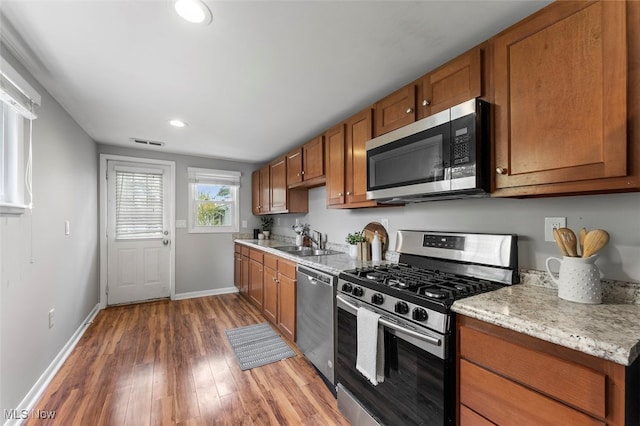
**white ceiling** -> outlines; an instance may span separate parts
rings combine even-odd
[[[66,1],[0,0],[0,34],[4,43],[96,142],[134,147],[130,137],[164,142],[163,151],[254,162],[266,161],[306,141],[396,89],[481,42],[546,5],[549,1],[206,1],[214,17],[209,27],[190,24],[175,15],[170,1]],[[177,117],[190,124],[182,129],[171,128],[166,121]]]

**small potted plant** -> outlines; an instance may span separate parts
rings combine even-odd
[[[264,215],[266,216],[261,216],[261,226],[264,236],[265,239],[269,239],[270,234],[273,224],[273,217],[268,215]]]
[[[353,233],[349,233],[345,239],[345,240],[349,245],[349,253],[350,257],[354,258],[358,258],[358,257],[362,250],[362,244],[367,242],[366,238],[362,232],[355,232]]]
[[[296,224],[292,226],[292,228],[296,234],[296,245],[298,246],[302,246],[304,242],[304,236],[308,236],[309,232],[310,224],[296,222]]]

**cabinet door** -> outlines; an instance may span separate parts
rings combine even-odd
[[[373,110],[369,108],[351,117],[346,123],[346,166],[345,170],[346,204],[362,203],[367,202],[366,198],[367,180],[366,147],[366,142],[372,138],[372,126]],[[372,206],[376,204],[374,201],[368,201]]]
[[[278,309],[278,289],[277,274],[276,270],[266,266],[264,266],[263,283],[264,292],[263,303],[263,315],[276,326],[278,323],[277,319]]]
[[[240,291],[242,288],[242,255],[238,252],[234,253],[234,284]]]
[[[303,167],[302,174],[305,181],[321,177],[325,175],[324,164],[324,150],[323,137],[319,136],[307,143],[302,147],[303,153]]]
[[[296,319],[296,280],[288,277],[286,275],[279,273],[278,278],[279,303],[278,306],[278,326],[281,332],[292,341],[295,341]]]
[[[271,162],[270,167],[270,183],[271,187],[270,196],[271,194],[270,213],[287,211],[287,182],[286,157],[284,156]]]
[[[417,109],[419,119],[426,117],[471,99],[482,96],[481,83],[481,49],[478,47],[450,61],[446,64],[423,77],[418,86]]]
[[[242,255],[241,285],[240,290],[242,294],[248,297],[249,291],[249,279],[250,261],[248,256]]]
[[[268,164],[259,170],[259,211],[261,214],[270,212],[270,168]]]
[[[575,192],[589,190],[589,185],[578,181],[623,176],[627,173],[627,102],[626,98],[627,76],[626,2],[556,2],[538,14],[497,37],[494,42],[495,94],[496,127],[495,142],[495,188],[522,188],[505,195],[524,195],[530,193],[552,193]],[[524,188],[532,185],[544,185],[532,188]]]
[[[379,136],[414,122],[416,118],[415,105],[415,97],[416,87],[413,83],[406,86],[377,102],[375,106],[376,114],[375,135]]]
[[[344,124],[340,124],[325,133],[326,157],[327,168],[326,183],[327,205],[337,205],[344,204],[345,200],[344,191],[345,193],[345,137]]]
[[[261,206],[261,195],[260,176],[260,172],[261,171],[257,170],[252,173],[252,214],[256,215],[260,214]]]
[[[263,301],[263,265],[255,260],[251,259],[249,261],[249,294],[250,300],[254,302],[261,310]]]
[[[288,187],[302,182],[303,176],[303,165],[302,159],[303,151],[301,146],[295,150],[291,152],[286,155],[287,183]]]

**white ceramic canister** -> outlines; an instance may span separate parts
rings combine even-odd
[[[599,255],[594,255],[587,258],[565,256],[561,259],[554,257],[547,258],[545,263],[547,271],[552,280],[558,285],[558,296],[562,299],[577,303],[592,304],[598,304],[602,303],[602,289],[600,272],[595,263]],[[550,262],[555,261],[560,263],[559,275],[556,279],[550,268]]]

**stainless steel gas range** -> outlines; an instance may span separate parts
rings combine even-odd
[[[455,300],[504,287],[519,282],[517,255],[517,236],[513,235],[419,231],[402,231],[397,234],[396,251],[400,253],[399,263],[345,271],[339,275],[336,299],[337,321],[336,376],[339,408],[354,425],[377,424],[397,425],[401,424],[448,425],[454,423],[455,399],[455,367],[454,316],[449,309]],[[358,322],[371,321],[371,312],[377,322],[380,344],[377,348],[378,367],[381,380],[375,385],[355,367],[372,347],[359,340],[358,327],[367,325]]]

